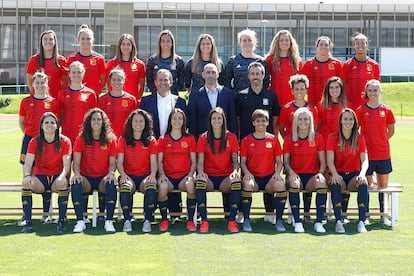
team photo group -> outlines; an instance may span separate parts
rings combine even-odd
[[[117,231],[131,232],[135,223],[133,205],[143,206],[142,232],[151,232],[156,222],[154,216],[158,210],[161,218],[157,223],[159,231],[167,231],[171,223],[178,223],[182,219],[181,192],[186,192],[186,229],[191,232],[209,233],[207,192],[216,191],[221,192],[227,230],[232,233],[253,231],[250,216],[253,193],[262,191],[266,213],[264,220],[273,224],[276,232],[286,232],[284,213],[288,207],[293,231],[298,233],[305,232],[304,223],[312,223],[315,233],[326,233],[325,223],[334,223],[335,233],[345,233],[345,227],[350,221],[346,215],[351,192],[356,192],[358,213],[357,233],[367,232],[370,187],[386,188],[392,168],[389,140],[394,134],[395,119],[392,110],[381,102],[380,65],[368,56],[369,38],[359,32],[352,37],[354,56],[344,62],[332,57],[333,42],[328,36],[320,36],[315,43],[315,56],[305,61],[301,60],[297,42],[288,30],[280,30],[274,36],[265,57],[255,54],[257,42],[256,33],[248,28],[236,34],[240,52],[223,61],[219,58],[215,38],[209,34],[199,34],[194,53],[188,61],[184,61],[176,51],[176,43],[173,33],[168,30],[161,31],[153,55],[145,62],[137,58],[137,43],[131,34],[123,34],[119,37],[114,58],[107,60],[93,50],[94,32],[86,25],[81,25],[76,38],[80,50],[66,57],[59,54],[56,33],[48,29],[40,35],[38,51],[28,61],[26,71],[30,94],[20,102],[19,125],[24,135],[20,160],[23,169],[22,196],[23,218],[18,222],[24,233],[33,232],[32,211],[32,193],[41,194],[43,206],[42,223],[52,223],[49,211],[53,193],[57,193],[58,208],[57,232],[66,233],[68,201],[72,202],[76,218],[72,232],[82,233],[90,221],[87,216],[89,195],[98,190],[100,218],[107,233],[117,232],[114,222],[115,209],[119,207],[123,214],[123,227]],[[327,222],[326,212],[327,200],[331,200],[335,220]],[[378,193],[379,211],[384,212],[384,193]],[[134,202],[134,193],[140,191],[143,195],[143,202]],[[314,193],[316,217],[309,216]],[[382,217],[384,224],[389,219]]]

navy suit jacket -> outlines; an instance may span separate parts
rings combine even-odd
[[[198,90],[200,91],[195,91],[191,92],[189,99],[188,106],[188,110],[189,114],[188,118],[189,126],[189,132],[195,136],[196,138],[207,130],[208,122],[208,115],[212,107],[210,103],[208,98],[207,93],[205,86],[204,86]],[[237,135],[237,121],[235,109],[235,103],[234,94],[232,90],[219,85],[217,88],[218,90],[217,107],[221,107],[224,111],[226,116],[227,122],[227,129]]]
[[[160,137],[160,127],[158,111],[157,104],[157,93],[153,93],[153,94],[143,97],[142,96],[140,108],[148,112],[152,115],[153,119],[153,124],[154,134],[157,139]],[[182,109],[186,114],[187,116],[187,108],[185,100],[176,95],[172,94],[173,98],[176,102],[174,107]]]

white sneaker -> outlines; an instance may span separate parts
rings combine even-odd
[[[142,228],[142,232],[146,233],[151,232],[151,224],[149,220],[144,220],[143,226]]]
[[[244,223],[244,214],[241,212],[240,211],[237,215],[236,220],[237,223]]]
[[[335,228],[335,232],[338,233],[345,233],[345,229],[341,220],[338,220],[336,223]]]
[[[316,222],[314,225],[314,230],[318,233],[326,233],[326,230],[321,222]]]
[[[130,220],[126,220],[124,223],[123,230],[123,232],[131,232],[132,230],[132,225]]]
[[[75,226],[74,227],[73,232],[75,233],[79,233],[83,232],[86,228],[86,226],[84,220],[78,220]]]
[[[266,215],[265,214],[264,219],[265,222],[269,222],[273,224],[276,224],[276,216],[274,215]]]
[[[92,222],[86,217],[84,217],[83,220],[85,224],[89,224]]]
[[[297,233],[303,233],[305,232],[302,222],[297,222],[299,223],[295,223],[294,226],[294,231]]]
[[[106,220],[104,226],[105,231],[108,233],[112,233],[116,232],[116,230],[113,224],[113,221],[111,220]]]
[[[41,222],[44,224],[50,224],[54,221],[53,220],[51,216],[43,215],[41,219]]]
[[[389,226],[393,225],[392,224],[391,220],[387,217],[382,217],[382,221],[384,225]]]
[[[365,223],[363,221],[359,221],[357,227],[357,231],[360,233],[364,233],[368,232],[365,226]]]
[[[366,218],[364,222],[365,225],[369,225],[370,223],[370,219],[368,218]]]

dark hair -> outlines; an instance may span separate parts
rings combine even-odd
[[[125,33],[119,37],[115,57],[116,59],[121,61],[122,59],[121,45],[123,40],[126,39],[130,41],[132,46],[132,49],[128,61],[133,61],[138,58],[136,57],[137,53],[137,48],[136,43],[134,38],[131,34]]]
[[[269,120],[269,112],[267,110],[261,109],[256,109],[252,114],[252,121],[254,121],[259,118],[265,118],[268,122]]]
[[[343,114],[348,113],[352,114],[352,115],[354,119],[354,124],[351,131],[351,135],[349,139],[350,143],[350,151],[355,152],[357,148],[358,134],[359,136],[358,127],[358,121],[357,117],[355,113],[352,109],[348,108],[344,108],[341,112],[339,118],[339,130],[340,144],[340,148],[341,150],[345,150],[346,144],[347,139],[345,137],[343,133],[342,125],[341,121],[342,121]]]
[[[140,109],[135,109],[137,110],[132,111],[128,117],[125,123],[124,131],[123,136],[126,141],[126,144],[129,146],[135,147],[135,142],[132,124],[133,117],[136,115],[142,115],[145,121],[145,126],[141,136],[140,140],[145,147],[149,146],[151,140],[155,139],[153,131],[153,121],[152,117],[149,113],[144,110]]]
[[[341,90],[341,94],[339,95],[339,99],[338,103],[341,108],[345,108],[347,105],[347,100],[346,98],[344,85],[341,79],[342,78],[336,77],[338,76],[334,76],[330,78],[329,78],[326,83],[323,92],[321,99],[321,106],[325,109],[327,109],[333,104],[332,99],[329,92],[329,88],[331,83],[336,82],[340,85]]]
[[[223,153],[225,151],[227,144],[227,125],[226,116],[223,109],[221,107],[217,107],[212,109],[209,113],[208,117],[208,121],[207,138],[210,149],[214,155],[215,151],[214,142],[216,138],[214,136],[213,129],[211,124],[211,120],[214,113],[217,113],[221,115],[223,119],[223,124],[221,128],[221,137],[219,138],[220,142],[219,147],[219,153]]]
[[[45,63],[44,49],[43,46],[42,42],[43,36],[45,36],[47,34],[52,34],[53,38],[54,36],[55,44],[53,50],[53,62],[54,66],[59,67],[61,67],[59,63],[58,56],[58,43],[56,33],[52,30],[47,30],[41,33],[39,41],[38,56],[39,57],[37,63],[42,67],[44,67]]]
[[[175,39],[173,34],[170,30],[166,29],[168,30],[164,30],[159,33],[157,45],[157,50],[156,55],[157,61],[159,61],[161,57],[161,39],[163,35],[168,35],[170,38],[172,42],[172,44],[170,52],[171,60],[171,64],[175,64],[175,60],[177,56],[175,52],[175,47],[176,47],[175,43]]]
[[[184,136],[188,136],[189,134],[186,127],[187,123],[187,120],[186,115],[182,109],[178,108],[174,108],[169,115],[168,122],[168,124],[166,132],[168,135],[172,130],[172,125],[171,120],[172,122],[172,117],[175,113],[179,113],[182,114],[183,118],[183,124],[181,128],[181,135]]]
[[[39,133],[36,138],[37,142],[37,150],[36,154],[41,157],[43,148],[43,143],[46,142],[44,135],[44,131],[42,127],[44,120],[48,117],[52,117],[55,121],[57,125],[55,132],[54,140],[53,140],[55,152],[57,152],[61,149],[61,145],[59,127],[59,122],[57,117],[54,113],[50,112],[46,112],[41,116],[39,128]]]
[[[91,108],[85,115],[83,122],[82,128],[79,135],[80,136],[84,139],[86,144],[91,145],[94,139],[93,137],[91,124],[92,118],[92,116],[96,113],[100,114],[102,118],[102,128],[99,137],[100,144],[103,146],[107,144],[111,141],[115,139],[115,135],[111,127],[110,122],[105,112],[99,108]]]

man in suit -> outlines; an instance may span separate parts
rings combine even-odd
[[[218,84],[218,80],[219,74],[216,65],[209,63],[204,66],[202,76],[205,81],[205,85],[197,91],[193,91],[189,96],[188,109],[189,114],[188,118],[189,126],[189,132],[194,135],[196,139],[207,130],[207,121],[208,115],[211,109],[216,107],[220,107],[224,110],[228,124],[227,129],[237,135],[237,122],[235,108],[233,91]]]
[[[188,118],[189,126],[189,132],[194,135],[196,139],[207,130],[208,116],[210,110],[216,107],[221,107],[225,113],[227,121],[227,129],[237,135],[238,130],[234,99],[234,94],[232,90],[218,84],[219,73],[215,64],[209,63],[203,67],[202,77],[205,81],[205,85],[198,90],[200,91],[193,91],[190,95],[188,105],[188,110],[189,114]],[[230,199],[229,197],[230,193],[222,193],[224,211],[230,211]]]
[[[173,83],[171,72],[165,69],[160,69],[156,74],[155,84],[158,92],[142,98],[140,108],[150,113],[153,118],[153,122],[154,134],[157,139],[161,136],[164,135],[167,129],[169,115],[174,108],[181,108],[187,115],[187,110],[185,100],[171,93],[171,87]],[[168,193],[169,203],[169,208],[170,212],[182,212],[181,203],[181,193]],[[181,221],[179,217],[175,216],[171,218],[173,223]]]

